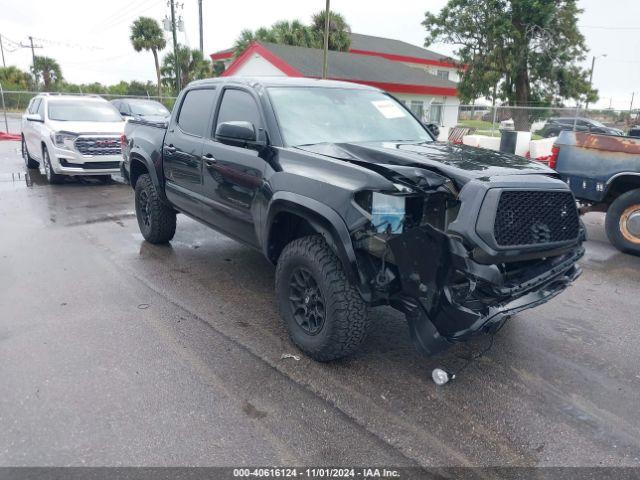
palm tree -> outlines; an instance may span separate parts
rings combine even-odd
[[[292,21],[279,21],[273,24],[270,30],[275,38],[275,43],[298,46],[309,47],[313,47],[314,43],[313,32],[306,26],[297,20]]]
[[[3,86],[5,90],[27,90],[31,81],[30,75],[14,66],[9,66],[7,67],[0,67],[0,82]]]
[[[35,77],[42,76],[45,91],[50,91],[51,85],[63,79],[60,66],[56,60],[49,57],[41,56],[34,56],[34,63],[31,69]]]
[[[154,57],[157,81],[158,96],[161,96],[161,71],[158,56],[158,52],[166,47],[166,41],[162,29],[155,19],[148,17],[141,16],[131,24],[131,32],[130,39],[134,49],[138,52],[144,50],[151,51]]]
[[[278,21],[268,28],[262,27],[254,32],[244,29],[234,43],[234,57],[241,55],[252,42],[256,41],[315,48],[323,48],[323,44],[325,21],[325,12],[321,11],[313,15],[311,26],[306,26],[297,20],[289,21]],[[329,30],[329,50],[348,51],[350,46],[350,27],[346,22],[343,16],[335,12],[331,12]]]
[[[342,15],[330,10],[329,25],[329,49],[339,51],[348,51],[350,46],[351,36],[350,38],[351,29]],[[314,33],[316,40],[316,48],[323,48],[324,33],[325,27],[326,11],[323,10],[313,15],[311,29]]]
[[[190,49],[188,46],[178,45],[178,57],[179,61],[181,85],[185,86],[193,80],[205,78],[212,76],[212,66],[210,60],[206,59],[198,49]],[[170,88],[174,85],[176,76],[175,71],[175,58],[172,51],[164,57],[161,72],[163,76],[161,81]]]
[[[243,30],[234,43],[234,56],[237,57],[241,55],[250,45],[253,41],[258,41],[274,43],[278,43],[276,36],[272,30],[262,27],[253,32],[247,29]]]

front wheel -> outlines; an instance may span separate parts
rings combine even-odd
[[[161,244],[169,242],[175,236],[176,224],[176,212],[164,203],[161,200],[149,174],[143,174],[137,180],[135,188],[135,205],[137,221],[141,232],[145,240],[153,244]]]
[[[317,361],[326,362],[338,359],[351,354],[358,348],[365,336],[367,324],[366,305],[354,286],[350,284],[337,257],[321,236],[316,235],[296,239],[285,247],[278,261],[276,272],[276,292],[279,310],[293,342],[306,354]]]
[[[43,159],[45,174],[46,180],[47,178],[48,183],[53,184],[59,184],[64,182],[65,176],[58,174],[54,172],[52,167],[50,157],[47,148],[43,146]]]
[[[616,198],[607,211],[605,225],[607,235],[612,244],[618,249],[624,252],[633,254],[640,255],[640,189],[636,189],[625,193]]]
[[[22,136],[21,141],[21,151],[23,159],[27,168],[30,169],[35,169],[39,166],[38,162],[31,157],[28,150],[24,136]]]

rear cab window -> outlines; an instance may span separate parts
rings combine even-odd
[[[196,89],[190,90],[186,93],[181,105],[177,120],[177,124],[184,133],[195,136],[203,137],[209,124],[209,120],[213,109],[216,93],[215,89],[208,88],[206,89]]]

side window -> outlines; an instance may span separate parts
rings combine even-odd
[[[253,124],[256,130],[262,127],[262,123],[257,104],[249,93],[239,90],[231,89],[227,89],[224,93],[218,114],[216,124],[216,128],[220,123],[232,121],[247,121]]]
[[[32,114],[37,113],[39,105],[40,105],[41,101],[41,99],[39,98],[35,98],[30,106],[28,111]]]
[[[211,89],[195,89],[187,92],[181,106],[177,121],[178,126],[185,132],[197,136],[203,136],[207,127],[214,102],[215,96],[215,90]]]
[[[417,117],[421,122],[423,120],[424,112],[424,105],[422,101],[412,100],[411,99],[410,105],[410,109]]]
[[[45,117],[45,113],[44,111],[45,103],[44,101],[40,101],[37,110],[37,112],[43,120]]]

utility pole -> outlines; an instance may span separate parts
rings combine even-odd
[[[632,94],[630,106],[630,113],[632,112],[633,108],[634,99],[635,95],[635,92],[632,92]]]
[[[32,36],[29,36],[29,46],[22,43],[19,44],[21,48],[30,48],[32,53],[32,60],[33,70],[35,81],[35,90],[37,91],[39,88],[39,81],[38,74],[36,70],[35,61],[35,48],[44,48],[38,45],[34,45]]]
[[[171,11],[171,26],[173,41],[174,57],[176,78],[177,93],[181,90],[181,82],[180,67],[178,53],[177,35],[176,31],[175,8],[175,0],[169,0],[169,3]]]
[[[0,33],[0,50],[2,55],[2,59],[3,67],[6,68],[6,66],[4,52],[2,41],[2,36]]]
[[[329,37],[330,15],[330,0],[326,0],[325,21],[324,37],[323,60],[322,78],[326,80],[328,73],[328,51]]]
[[[589,85],[590,89],[592,89],[593,81],[593,76],[595,64],[596,59],[600,57],[607,57],[607,54],[603,54],[601,55],[592,57],[592,63],[590,73]],[[588,110],[589,104],[588,100],[587,99],[585,107],[585,111]]]
[[[200,52],[204,57],[203,48],[203,25],[202,4],[202,0],[198,0],[199,14],[199,42]]]

